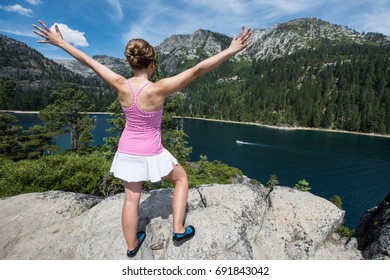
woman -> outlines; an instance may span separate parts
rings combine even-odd
[[[172,155],[161,145],[161,123],[164,101],[169,95],[182,89],[199,77],[215,68],[223,62],[244,49],[251,43],[250,39],[251,31],[243,26],[237,38],[234,35],[230,47],[199,63],[193,67],[175,76],[163,79],[154,83],[149,81],[154,71],[156,56],[154,48],[143,39],[134,39],[129,41],[125,50],[125,56],[133,71],[133,77],[127,78],[115,73],[65,41],[57,25],[55,25],[55,31],[51,31],[44,22],[39,21],[42,27],[35,25],[33,32],[45,39],[39,43],[49,43],[63,49],[80,62],[89,67],[116,91],[126,119],[126,125],[119,141],[118,150],[112,163],[111,172],[117,177],[123,180],[125,191],[125,199],[122,211],[122,228],[128,248],[127,255],[134,258],[146,236],[145,232],[137,232],[138,224],[138,210],[143,182],[149,180],[153,182],[166,178],[173,182],[175,186],[172,199],[173,221],[173,243],[180,244],[192,238],[196,232],[193,226],[184,227],[184,218],[188,193],[188,181],[186,172]]]

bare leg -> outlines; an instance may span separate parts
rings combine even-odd
[[[183,167],[179,164],[174,166],[173,170],[166,178],[173,182],[175,184],[175,188],[173,194],[172,200],[173,220],[173,231],[176,233],[185,233],[184,221],[184,217],[187,203],[188,193],[188,180],[187,175]]]
[[[125,239],[129,250],[133,250],[137,246],[138,240],[136,236],[138,228],[138,209],[141,196],[142,182],[124,182],[125,190],[125,199],[122,210],[122,227]]]

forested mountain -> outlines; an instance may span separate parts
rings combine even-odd
[[[361,34],[348,28],[328,23],[314,18],[297,20],[277,25],[265,30],[254,29],[253,44],[241,54],[222,65],[211,73],[204,76],[186,90],[186,103],[181,115],[240,121],[245,121],[276,125],[339,129],[362,132],[390,134],[390,39],[382,34]],[[158,48],[163,50],[163,57],[169,55],[176,58],[177,71],[182,70],[180,65],[191,66],[210,53],[216,52],[227,45],[228,39],[219,34],[203,32],[204,36],[198,45],[181,46],[176,36],[167,39]],[[183,37],[181,41],[192,42],[191,38],[195,35]],[[171,68],[162,67],[166,72],[175,73]],[[209,46],[206,50],[200,46]],[[182,51],[187,50],[187,54]]]
[[[389,82],[390,72],[390,48],[383,46],[353,45],[333,45],[325,40],[321,46],[313,50],[302,50],[281,58],[254,61],[249,68],[237,70],[237,66],[233,63],[228,63],[223,66],[225,73],[231,73],[231,78],[227,79],[221,72],[216,72],[199,80],[196,84],[191,85],[183,113],[190,116],[199,116],[212,118],[254,122],[277,125],[331,128],[344,130],[386,134],[390,133],[390,86]]]
[[[7,108],[4,104],[0,104],[0,109],[33,110],[39,110],[44,108],[51,102],[50,97],[50,93],[55,90],[63,83],[67,83],[73,87],[83,91],[89,95],[94,99],[95,109],[105,111],[107,106],[111,103],[114,97],[114,93],[99,79],[95,75],[87,78],[73,71],[69,70],[63,66],[45,57],[34,49],[19,41],[7,37],[0,34],[0,79],[4,80],[9,79],[15,79],[17,83],[16,95],[11,100]]]
[[[372,33],[362,34],[343,26],[336,25],[313,18],[295,20],[277,25],[267,29],[253,29],[253,43],[246,50],[184,89],[181,96],[185,97],[185,106],[180,115],[257,122],[279,125],[318,127],[387,134],[390,134],[390,42],[389,38],[381,34]],[[44,95],[60,82],[67,82],[81,87],[89,93],[93,93],[98,97],[114,97],[104,93],[111,92],[90,72],[73,61],[60,61],[63,65],[79,73],[79,75],[70,72],[26,46],[14,48],[8,46],[10,41],[16,45],[16,41],[1,36],[0,55],[0,78],[15,76],[23,92],[19,93],[19,99],[23,96],[22,101],[14,102],[12,106],[27,104],[33,109],[40,109],[33,97],[40,93]],[[156,48],[163,77],[182,71],[230,45],[231,38],[225,35],[205,30],[199,30],[190,35],[174,35],[166,39]],[[97,59],[114,70],[128,74],[124,59],[98,56]],[[102,110],[103,106],[97,106]]]

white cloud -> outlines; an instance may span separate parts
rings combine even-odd
[[[25,8],[22,6],[18,4],[14,4],[16,5],[2,6],[0,6],[0,8],[8,12],[15,12],[19,14],[31,17],[33,15],[33,11],[30,9]]]
[[[40,0],[27,0],[25,1],[32,5],[37,5],[42,3],[42,1]]]
[[[70,28],[65,24],[59,23],[54,23],[50,28],[53,32],[55,29],[55,25],[58,25],[59,29],[60,29],[61,33],[66,41],[74,45],[74,46],[87,47],[89,46],[89,44],[84,36],[85,32],[81,32],[77,30],[74,30]]]
[[[120,2],[120,0],[106,0],[109,5],[114,9],[114,14],[110,16],[112,17],[112,18],[117,20],[121,20],[123,19],[123,15],[122,8]]]

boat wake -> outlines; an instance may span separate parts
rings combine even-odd
[[[246,142],[244,141],[236,140],[236,142],[237,144],[246,145],[258,146],[265,147],[273,147],[272,145],[268,145],[259,143]]]

